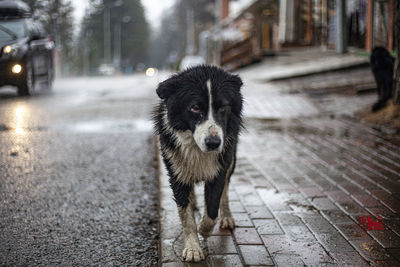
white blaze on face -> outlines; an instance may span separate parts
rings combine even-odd
[[[222,128],[218,125],[214,119],[213,115],[212,100],[211,85],[211,81],[207,80],[206,84],[207,86],[209,98],[209,105],[208,116],[206,120],[196,126],[193,136],[196,143],[200,149],[204,152],[208,152],[209,150],[207,147],[205,139],[208,137],[219,137],[221,141],[219,147],[214,151],[221,152],[223,147],[223,132]]]

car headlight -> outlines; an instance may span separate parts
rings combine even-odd
[[[19,47],[18,45],[8,45],[4,47],[3,50],[4,55],[9,55],[13,56],[13,55],[17,54]]]

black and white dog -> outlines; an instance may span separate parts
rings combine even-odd
[[[234,222],[229,208],[228,197],[228,184],[235,167],[237,146],[239,133],[242,127],[242,96],[240,90],[243,83],[238,76],[230,74],[219,68],[211,66],[197,66],[174,75],[160,84],[157,89],[157,93],[161,100],[154,110],[155,131],[159,138],[162,156],[168,172],[170,184],[177,205],[184,234],[184,241],[183,260],[188,261],[199,261],[204,259],[204,254],[200,246],[194,214],[196,203],[194,192],[194,185],[199,182],[204,182],[204,192],[205,198],[204,213],[199,226],[199,233],[206,238],[214,229],[220,208],[220,228],[234,228]]]
[[[372,51],[370,59],[371,68],[375,78],[377,86],[378,92],[378,101],[371,107],[374,112],[384,107],[385,107],[387,101],[392,97],[393,91],[393,81],[394,57],[392,57],[387,49],[383,47],[375,47]]]

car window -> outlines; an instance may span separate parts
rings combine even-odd
[[[12,21],[0,21],[0,41],[8,41],[25,37],[27,36],[27,31],[26,26],[23,20],[14,20]]]

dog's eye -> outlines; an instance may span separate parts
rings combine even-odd
[[[224,112],[230,107],[226,105],[222,105],[224,106],[220,106],[218,110],[220,112]]]
[[[196,113],[200,113],[201,110],[200,110],[199,106],[195,105],[191,107],[190,110],[191,112]]]

